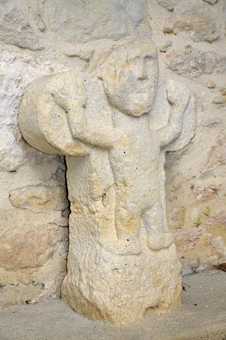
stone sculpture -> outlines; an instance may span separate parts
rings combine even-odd
[[[22,134],[29,144],[44,153],[66,155],[68,194],[71,205],[70,224],[70,241],[68,259],[68,272],[62,285],[62,297],[76,311],[89,317],[110,321],[117,324],[139,320],[145,315],[166,313],[175,309],[180,305],[181,284],[180,279],[180,266],[171,234],[167,230],[165,211],[164,166],[165,152],[178,150],[186,146],[194,135],[196,123],[195,98],[185,86],[174,81],[159,78],[157,50],[153,42],[135,41],[123,45],[102,54],[95,54],[85,72],[67,72],[39,78],[27,87],[20,107],[19,122]]]

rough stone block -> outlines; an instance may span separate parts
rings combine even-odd
[[[204,165],[201,169],[200,171],[201,173],[205,173],[207,170],[215,168],[219,165],[222,164],[224,164],[226,160],[226,136],[223,131],[218,140],[216,144],[217,145],[212,146],[209,152],[208,151],[207,159]]]
[[[54,30],[67,39],[72,42],[82,42],[84,43],[88,41],[106,38],[110,39],[117,40],[128,35],[139,34],[139,26],[147,13],[146,4],[145,0],[117,0],[113,1],[109,0],[103,0],[96,2],[92,0],[86,0],[86,2],[79,0],[72,1],[66,0],[63,2],[60,0],[46,0],[46,11],[50,24]]]
[[[65,66],[56,62],[52,62],[50,67],[50,61],[41,61],[40,59],[30,56],[25,53],[11,53],[7,51],[2,51],[0,54],[0,99],[1,103],[0,112],[0,170],[7,171],[14,171],[24,164],[29,165],[47,161],[53,159],[53,156],[44,154],[28,146],[22,138],[18,128],[17,115],[20,101],[25,88],[30,82],[41,75],[51,74],[53,69],[57,72],[60,70],[68,70]]]
[[[203,74],[208,74],[224,72],[226,69],[226,56],[222,56],[214,52],[208,51],[210,52],[202,52],[196,49],[189,48],[182,50],[172,51],[166,55],[165,62],[168,67],[175,72],[180,75],[185,75],[195,77],[199,76]]]
[[[30,25],[28,17],[26,17],[25,13],[10,0],[1,0],[0,5],[0,40],[1,40],[8,44],[13,44],[23,48],[27,48],[33,50],[37,50],[42,48],[39,43],[39,38]]]
[[[212,5],[213,5],[219,1],[217,0],[202,0],[204,1]]]
[[[175,6],[180,0],[156,0],[159,4],[160,5],[165,8],[169,11],[172,11],[173,10]]]
[[[29,209],[37,213],[44,212],[48,212],[54,210],[61,211],[67,208],[69,204],[66,195],[66,190],[64,186],[51,186],[37,185],[35,186],[29,186],[16,189],[11,191],[9,195],[9,199],[12,205],[19,208],[24,209]]]
[[[183,226],[185,222],[185,218],[186,208],[184,207],[180,207],[182,208],[174,208],[172,213],[170,215],[170,224],[171,228],[175,229],[179,228]]]
[[[220,26],[219,22],[216,17],[213,13],[211,9],[204,5],[202,5],[193,0],[188,2],[183,0],[175,7],[173,12],[170,17],[167,21],[164,28],[164,33],[172,33],[176,34],[180,31],[191,31],[191,35],[192,39],[196,42],[205,41],[211,42],[219,38],[220,34]]]
[[[192,199],[196,199],[198,201],[207,201],[216,198],[218,194],[220,189],[217,185],[213,184],[211,185],[209,185],[203,188],[197,187],[194,189],[190,195],[191,200]]]
[[[14,227],[5,232],[1,237],[0,242],[0,267],[1,267],[7,270],[16,270],[24,268],[36,268],[44,265],[53,255],[55,249],[57,245],[58,235],[62,231],[61,228],[54,224],[49,224],[42,226],[35,227],[29,226],[25,226],[21,228]],[[64,232],[68,231],[65,228]]]

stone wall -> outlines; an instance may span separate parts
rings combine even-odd
[[[41,76],[88,67],[94,67],[99,54],[110,48],[135,37],[153,39],[159,50],[160,75],[178,80],[186,85],[197,95],[198,126],[195,138],[183,151],[168,153],[166,159],[166,186],[167,214],[169,229],[173,232],[184,273],[200,270],[224,262],[226,258],[226,210],[224,206],[226,200],[225,177],[226,145],[225,119],[226,101],[226,83],[225,79],[226,61],[225,33],[226,5],[225,0],[128,0],[100,0],[98,6],[91,0],[86,1],[85,7],[80,0],[28,0],[0,0],[0,169],[1,173],[0,218],[0,307],[16,304],[36,302],[49,297],[60,296],[61,283],[66,271],[69,209],[65,181],[65,165],[63,157],[46,155],[35,150],[25,143],[20,134],[17,123],[17,115],[20,102],[25,87],[34,79]]]
[[[225,261],[226,253],[225,166],[226,155],[225,151],[226,135],[225,127],[226,91],[225,71],[226,67],[225,28],[225,10],[226,2],[220,0],[170,1],[149,1],[149,11],[152,17],[153,38],[160,50],[159,56],[161,73],[170,78],[174,78],[185,84],[196,94],[197,102],[197,130],[196,135],[192,143],[182,151],[168,153],[166,157],[166,193],[168,226],[173,233],[179,256],[183,265],[183,272],[187,273],[207,268]]]

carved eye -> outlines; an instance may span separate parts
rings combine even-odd
[[[155,62],[154,58],[149,56],[148,56],[146,57],[145,57],[144,61],[146,66],[148,67],[152,66]]]

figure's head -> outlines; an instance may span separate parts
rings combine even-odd
[[[139,42],[137,41],[123,45],[113,50],[101,66],[100,77],[103,80],[105,92],[110,103],[118,109],[128,115],[139,116],[148,112],[149,112],[154,102],[158,84],[158,64],[157,49],[153,42]]]

